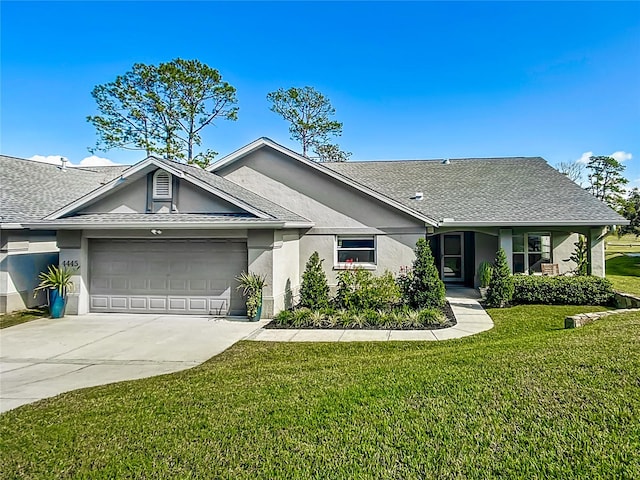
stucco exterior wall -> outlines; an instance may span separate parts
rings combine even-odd
[[[475,232],[475,263],[474,286],[478,287],[480,284],[477,272],[480,264],[484,261],[491,263],[493,263],[499,247],[498,236],[477,232]]]
[[[558,263],[560,274],[571,272],[576,268],[577,264],[568,258],[575,252],[575,244],[578,240],[578,233],[560,232],[552,232],[552,249],[553,247],[552,257],[553,263]]]
[[[148,207],[151,207],[152,195],[148,190],[152,183],[147,177],[143,177],[114,191],[111,195],[97,201],[83,209],[82,213],[145,213]],[[178,212],[185,213],[243,213],[242,209],[184,180],[176,179],[177,187],[173,189],[173,202]]]
[[[423,226],[418,220],[335,180],[271,149],[264,148],[247,156],[217,173],[249,190],[269,199],[314,222],[316,228],[331,227],[373,227],[377,228]]]
[[[588,250],[589,272],[592,275],[601,277],[605,277],[605,272],[606,268],[605,263],[605,246],[606,228],[598,227],[600,228],[593,228],[589,230],[588,241]]]
[[[263,291],[262,318],[271,318],[274,313],[274,247],[275,239],[273,230],[249,230],[247,239],[248,257],[248,271],[265,276],[266,285]]]
[[[417,231],[409,234],[386,234],[382,232],[376,236],[376,254],[377,262],[374,274],[381,274],[388,270],[395,275],[399,273],[400,267],[412,265],[415,258],[414,250],[417,240],[424,237],[424,232]],[[334,293],[337,285],[337,273],[343,269],[334,263],[336,235],[330,234],[308,234],[300,237],[300,251],[299,255],[300,277],[302,276],[306,263],[313,252],[317,251],[323,262],[323,266],[329,285]]]
[[[45,271],[49,265],[54,265],[58,263],[58,250],[55,240],[55,235],[51,232],[31,232],[27,230],[0,230],[0,313],[7,313],[46,304],[47,299],[44,292],[39,293],[34,299],[33,293],[39,282],[38,276],[40,272]]]
[[[133,182],[129,185],[126,185],[114,192],[112,194],[89,205],[82,210],[83,213],[143,213],[146,211],[147,199],[147,179],[144,177]]]
[[[174,202],[179,213],[243,213],[242,209],[222,199],[215,197],[210,193],[186,181],[180,180],[177,194],[174,198]]]
[[[299,265],[300,248],[299,243],[299,233],[296,229],[295,231],[275,231],[273,277],[273,290],[274,312],[276,313],[284,309],[292,307],[297,302],[299,293],[299,288],[301,280],[301,271]]]
[[[277,283],[290,278],[295,301],[306,262],[315,250],[319,253],[329,283],[334,291],[337,284],[337,274],[342,267],[335,264],[336,235],[376,235],[376,264],[374,272],[380,274],[388,270],[396,274],[402,266],[411,265],[415,257],[413,250],[418,238],[424,238],[426,231],[424,223],[288,157],[270,149],[264,148],[247,156],[217,173],[249,190],[261,195],[314,222],[316,227],[300,232],[300,239],[293,244],[280,246],[276,239],[273,259],[273,273]],[[284,291],[279,284],[275,291],[270,289],[275,313],[286,305],[280,298]],[[250,259],[250,269],[265,268],[264,251],[256,259],[254,268]],[[281,270],[286,263],[287,275]]]

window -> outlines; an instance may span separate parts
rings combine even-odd
[[[526,273],[541,272],[541,263],[551,263],[551,238],[550,234],[542,233],[529,233],[513,236],[513,273]]]
[[[346,236],[338,236],[336,243],[336,264],[341,266],[360,265],[375,265],[376,261],[375,236],[360,236],[356,237]]]
[[[154,174],[153,181],[153,199],[172,199],[172,182],[171,175],[167,172],[163,170],[159,170]]]

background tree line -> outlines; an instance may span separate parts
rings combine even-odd
[[[96,86],[92,92],[99,114],[86,118],[95,127],[98,139],[91,152],[116,148],[144,151],[148,155],[156,155],[205,167],[212,163],[217,152],[209,149],[201,150],[201,132],[219,120],[236,121],[238,116],[236,89],[222,78],[219,71],[197,60],[177,59],[157,65],[134,64],[132,69],[111,82]],[[348,160],[352,153],[343,151],[334,139],[341,136],[343,124],[333,119],[335,111],[329,99],[310,86],[279,89],[267,95],[271,110],[288,122],[291,138],[300,143],[303,156],[319,162],[340,162]],[[587,174],[587,190],[631,221],[631,225],[620,228],[619,232],[640,234],[640,192],[637,187],[628,192],[624,189],[629,181],[622,175],[626,166],[609,156],[591,156],[587,164],[563,162],[555,167],[581,186],[585,170]]]
[[[586,164],[579,163],[562,162],[556,166],[559,171],[578,184],[583,187],[584,176],[586,172],[586,184],[585,189],[630,221],[630,225],[619,227],[617,231],[619,235],[630,233],[640,236],[640,190],[636,187],[629,191],[625,188],[629,181],[623,175],[626,166],[611,156],[591,156]]]

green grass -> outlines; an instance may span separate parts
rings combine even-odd
[[[622,253],[640,253],[640,238],[633,234],[627,234],[620,237],[615,233],[609,233],[605,239],[605,250],[607,258]]]
[[[48,315],[48,307],[43,307],[41,308],[29,309],[12,313],[0,315],[0,329],[6,328],[40,318]]]
[[[0,478],[343,478],[347,479],[492,478],[544,479],[549,478],[640,478],[640,313],[612,316],[577,330],[562,329],[565,315],[600,309],[592,307],[522,306],[489,312],[496,323],[493,330],[467,338],[443,342],[408,342],[299,344],[242,342],[197,368],[175,374],[72,392],[3,414],[0,419]]]
[[[640,295],[640,257],[631,257],[618,253],[608,257],[606,261],[606,276],[612,283],[615,290],[633,294]]]

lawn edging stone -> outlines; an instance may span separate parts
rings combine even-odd
[[[636,295],[627,293],[619,292],[616,291],[614,295],[614,300],[616,308],[633,308],[635,309],[640,308],[640,297]]]
[[[633,312],[640,312],[640,308],[624,308],[622,309],[610,310],[602,312],[596,312],[579,314],[571,316],[567,316],[565,319],[565,329],[578,328],[591,323],[597,320],[612,315]]]

